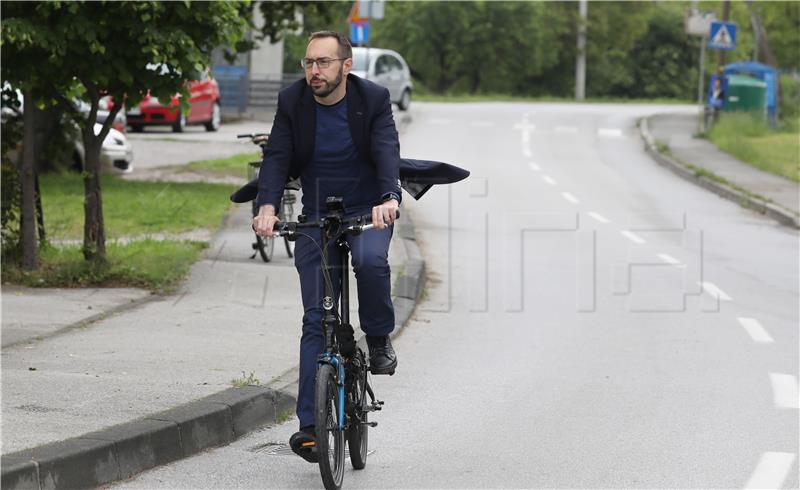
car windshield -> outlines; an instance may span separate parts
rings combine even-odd
[[[368,59],[367,54],[367,50],[354,50],[353,55],[353,65],[352,70],[357,71],[361,71],[366,72],[367,70]]]

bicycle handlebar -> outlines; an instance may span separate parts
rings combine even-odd
[[[310,222],[276,222],[273,228],[273,235],[282,236],[291,236],[297,233],[297,229],[322,228],[326,223],[326,216],[322,219]],[[341,220],[342,228],[342,233],[349,233],[357,235],[376,226],[371,223],[372,215],[369,214]],[[399,209],[396,213],[396,219],[400,218]],[[250,226],[255,230],[254,224]]]

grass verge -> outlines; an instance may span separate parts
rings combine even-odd
[[[128,236],[144,236],[156,233],[180,233],[200,228],[215,229],[230,206],[229,195],[236,187],[224,184],[129,181],[110,175],[102,177],[103,212],[107,239],[113,239]],[[45,228],[49,240],[79,240],[83,238],[84,215],[83,203],[84,193],[82,177],[77,173],[47,174],[40,177]]]
[[[212,175],[223,176],[230,176],[243,179],[247,179],[252,175],[248,173],[248,164],[253,161],[257,161],[258,157],[256,152],[248,152],[221,159],[211,160],[193,161],[179,169],[186,171],[193,171],[206,172]]]
[[[95,265],[84,260],[80,246],[46,246],[40,249],[40,266],[37,271],[28,272],[21,269],[12,261],[4,261],[2,271],[2,281],[34,287],[140,287],[161,293],[172,293],[186,275],[191,265],[199,259],[202,252],[208,245],[204,242],[159,240],[145,239],[124,244],[109,242],[107,246],[107,264],[103,266]]]
[[[785,123],[776,130],[771,130],[763,120],[746,113],[725,113],[709,132],[708,138],[722,150],[732,155],[738,159],[762,170],[778,175],[800,183],[800,121]]]

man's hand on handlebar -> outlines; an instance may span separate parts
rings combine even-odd
[[[382,229],[394,223],[396,219],[399,206],[399,202],[395,199],[390,199],[377,206],[373,207],[372,212],[372,223],[376,229]]]
[[[266,204],[261,206],[259,210],[259,214],[253,218],[253,222],[252,226],[256,234],[263,236],[270,237],[273,235],[273,227],[279,220],[275,213],[275,209],[273,205]]]

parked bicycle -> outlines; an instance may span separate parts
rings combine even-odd
[[[349,448],[350,460],[354,469],[362,469],[366,466],[368,451],[368,427],[375,427],[377,423],[368,421],[368,413],[381,410],[384,402],[377,400],[370,384],[368,358],[355,341],[353,328],[350,323],[349,296],[349,247],[345,235],[357,235],[373,227],[371,215],[345,219],[345,209],[341,198],[331,197],[326,200],[328,214],[317,221],[308,222],[304,215],[298,216],[297,222],[277,222],[273,229],[276,234],[291,241],[303,236],[313,240],[311,236],[301,230],[315,228],[320,230],[320,241],[314,243],[321,249],[321,271],[324,282],[324,294],[322,302],[324,313],[322,324],[325,346],[323,353],[319,356],[315,390],[315,415],[316,447],[319,457],[320,473],[326,489],[340,489],[343,481],[345,461],[345,440]],[[333,267],[340,267],[339,282],[341,297],[337,312],[332,275]],[[333,266],[328,262],[328,245],[332,240],[340,251],[340,263]]]
[[[262,160],[258,161],[253,161],[248,163],[248,181],[257,178],[263,158],[266,154],[266,146],[269,135],[268,133],[252,133],[250,134],[239,134],[236,138],[249,138],[253,144],[259,145],[261,149]],[[258,253],[264,262],[271,262],[274,251],[274,237],[263,237],[256,234],[255,242],[251,245],[255,253],[249,258],[253,259]],[[292,190],[286,189],[284,192],[281,205],[278,211],[278,216],[281,221],[292,221],[294,214],[294,206],[297,198]],[[291,258],[293,257],[293,243],[288,237],[284,237],[284,244],[287,255]],[[252,202],[252,213],[253,217],[258,215],[259,210],[255,199]]]

